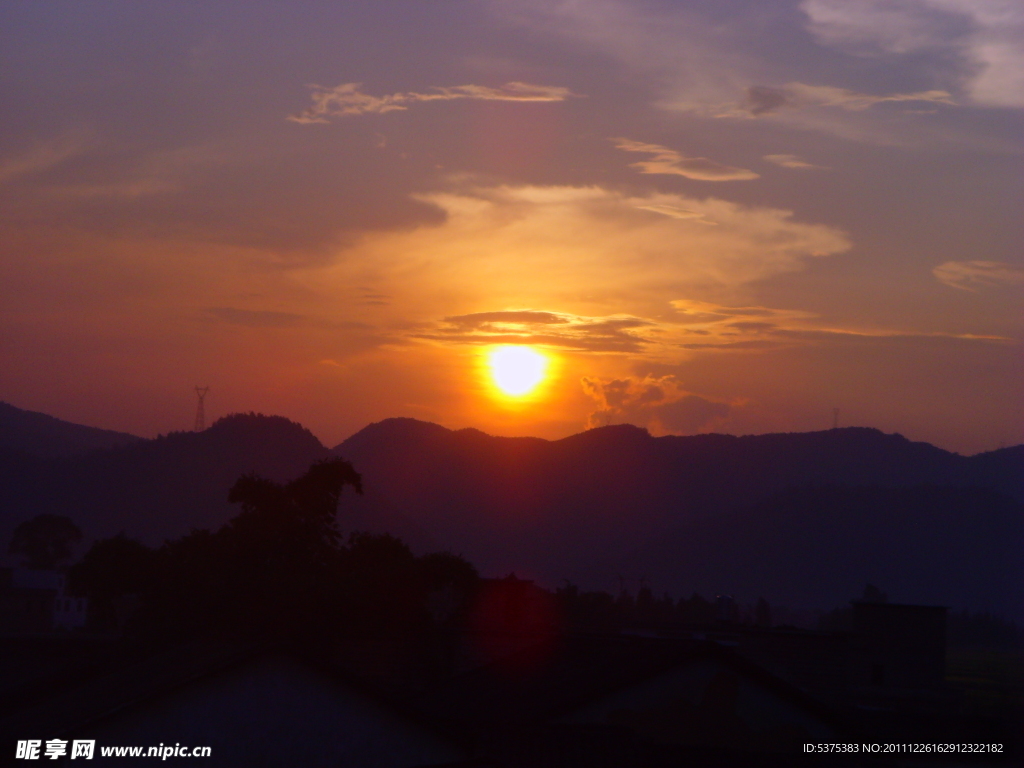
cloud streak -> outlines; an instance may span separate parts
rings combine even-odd
[[[728,181],[757,179],[760,175],[750,170],[730,166],[702,157],[687,157],[675,150],[659,145],[640,142],[625,138],[613,138],[616,148],[629,152],[652,154],[652,159],[629,164],[646,174],[658,174],[679,175],[691,179],[705,181]]]
[[[432,332],[412,334],[417,338],[460,344],[486,345],[491,344],[521,344],[538,345],[570,350],[592,352],[641,353],[649,340],[640,335],[639,330],[654,324],[649,321],[629,316],[593,317],[534,310],[512,310],[476,313],[448,317]]]
[[[953,288],[975,292],[988,288],[1024,284],[1024,270],[1001,262],[987,261],[948,261],[933,268],[933,275],[942,283]]]
[[[694,351],[757,351],[797,344],[810,344],[831,343],[843,340],[926,339],[947,339],[988,342],[1007,342],[1012,340],[998,335],[917,331],[871,327],[834,327],[823,322],[816,314],[799,310],[781,309],[758,306],[726,306],[695,300],[681,299],[670,302],[681,317],[673,323],[674,331],[665,330],[665,338],[682,339],[678,345],[684,349]]]
[[[1024,108],[1024,7],[1011,0],[864,0],[854,3],[843,0],[803,0],[801,7],[808,19],[807,28],[824,44],[865,56],[906,56],[926,53],[958,58],[968,94],[974,103],[985,106]]]
[[[436,342],[448,345],[472,345],[521,344],[582,353],[619,354],[651,360],[674,361],[693,353],[749,353],[801,346],[837,343],[845,340],[880,341],[891,339],[949,339],[966,341],[1005,342],[1010,340],[1002,336],[933,332],[919,332],[879,328],[852,328],[830,327],[816,315],[805,311],[757,306],[726,306],[695,300],[681,299],[670,302],[676,313],[655,318],[621,315],[598,317],[535,309],[519,309],[481,312],[446,317],[427,328],[416,328],[408,333],[408,338]],[[606,399],[602,408],[607,410],[616,404]],[[618,391],[615,384],[608,392]]]
[[[784,108],[832,107],[854,112],[861,112],[878,104],[890,102],[895,103],[913,102],[952,106],[957,106],[951,94],[944,90],[934,90],[906,93],[869,94],[832,86],[814,85],[798,82],[792,82],[780,87],[758,85],[749,87],[743,104],[729,107],[719,113],[717,117],[729,117],[760,116],[774,113]]]
[[[807,105],[831,107],[837,107],[852,111],[862,111],[878,104],[889,102],[920,102],[953,106],[957,105],[950,93],[944,90],[934,90],[906,93],[894,93],[877,95],[858,92],[843,88],[794,82],[786,85],[783,90],[789,102],[797,106]]]
[[[288,120],[302,124],[329,123],[331,118],[407,110],[410,104],[439,101],[470,100],[520,102],[559,102],[579,95],[571,92],[569,88],[559,86],[539,85],[514,81],[497,88],[471,84],[452,86],[434,87],[430,93],[408,92],[379,96],[363,93],[360,89],[363,84],[353,82],[341,84],[332,88],[316,85],[309,86],[312,91],[312,106],[298,114],[289,116]]]
[[[4,184],[20,177],[43,172],[59,165],[68,159],[81,153],[85,145],[85,139],[80,133],[68,132],[47,141],[40,141],[24,152],[0,160],[0,184]]]
[[[800,170],[822,170],[827,169],[823,166],[817,165],[807,162],[792,154],[771,154],[763,156],[763,159],[781,167]]]
[[[953,95],[972,74],[972,63],[957,59],[949,46],[895,63],[900,82],[936,84],[928,90],[883,90],[895,80],[889,76],[872,83],[871,75],[854,78],[860,88],[849,87],[849,82],[819,82],[818,78],[835,76],[849,60],[848,52],[831,50],[832,45],[790,41],[800,52],[781,62],[770,35],[764,35],[764,20],[733,13],[727,26],[692,3],[647,3],[640,6],[630,0],[575,0],[557,3],[524,0],[514,3],[495,1],[506,20],[531,28],[537,34],[558,36],[564,45],[598,50],[646,81],[656,108],[700,117],[744,119],[772,115],[772,122],[800,130],[811,130],[866,144],[919,144],[923,141],[977,141],[936,121],[903,119],[906,114],[928,111],[960,102]],[[789,13],[777,4],[764,9],[772,23],[790,24]],[[897,110],[871,109],[885,103],[904,108]],[[1005,67],[1007,75],[1024,70]]]

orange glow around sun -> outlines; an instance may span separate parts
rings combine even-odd
[[[549,360],[545,355],[528,346],[514,345],[505,345],[492,348],[487,355],[487,362],[492,382],[503,395],[516,398],[528,395],[543,381],[547,375]]]

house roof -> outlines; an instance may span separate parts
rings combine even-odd
[[[752,662],[713,642],[614,635],[578,635],[538,639],[538,645],[524,649],[484,666],[456,676],[408,700],[409,705],[435,720],[467,726],[494,724],[535,724],[551,722],[601,697],[651,679],[684,665],[697,661],[710,661],[734,671],[738,676],[754,681],[788,703],[829,724],[839,724],[839,717],[832,709]]]
[[[52,738],[88,735],[89,731],[139,708],[172,695],[194,684],[212,679],[272,658],[285,658],[313,671],[316,676],[359,696],[402,719],[453,742],[450,734],[441,734],[428,719],[396,702],[394,698],[348,673],[318,649],[304,648],[291,643],[256,641],[245,643],[234,641],[206,639],[171,647],[135,660],[113,665],[84,679],[80,675],[68,674],[66,686],[54,686],[53,694],[25,708],[0,717],[0,738],[19,739],[34,734]]]

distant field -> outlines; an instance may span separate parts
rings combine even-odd
[[[946,674],[946,683],[964,690],[964,714],[970,716],[1007,716],[1014,712],[1024,712],[1024,650],[992,650],[968,648],[951,648],[947,651]]]

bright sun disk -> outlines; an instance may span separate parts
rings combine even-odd
[[[505,394],[511,396],[522,396],[534,389],[545,377],[548,361],[544,355],[527,346],[510,345],[495,348],[488,354],[488,362],[495,385]]]

